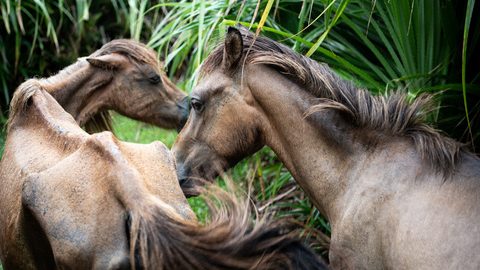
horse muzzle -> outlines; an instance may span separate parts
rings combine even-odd
[[[194,182],[195,181],[189,178],[182,178],[184,179],[179,179],[179,183],[182,190],[184,194],[187,198],[194,197],[195,197],[201,194],[201,193],[198,187]]]
[[[184,165],[181,163],[177,163],[177,175],[179,183],[180,186],[184,194],[187,198],[194,197],[200,195],[200,191],[197,187],[196,181],[191,177],[191,173],[189,169],[186,169]]]
[[[188,119],[190,110],[190,98],[187,96],[177,103],[177,107],[179,108],[180,114],[180,119],[179,124],[177,127],[177,132],[180,132],[181,130],[184,126]]]

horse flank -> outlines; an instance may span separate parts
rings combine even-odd
[[[358,127],[375,131],[380,135],[409,137],[424,160],[426,160],[432,169],[447,176],[453,173],[460,155],[464,150],[463,145],[456,141],[443,135],[437,130],[426,123],[426,117],[433,107],[431,96],[422,95],[410,102],[406,93],[397,91],[384,95],[373,96],[368,90],[355,87],[351,82],[342,79],[337,75],[325,64],[321,64],[265,37],[257,36],[244,28],[240,26],[243,42],[243,52],[244,58],[239,61],[249,64],[263,64],[273,67],[312,94],[319,98],[319,103],[311,107],[305,114],[307,116],[323,110],[335,110],[347,115],[352,124]],[[202,65],[201,76],[210,72],[222,64],[224,45],[223,41],[209,56]],[[377,136],[377,142],[381,136]]]

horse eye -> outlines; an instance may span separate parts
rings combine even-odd
[[[160,76],[159,75],[155,75],[151,77],[150,76],[149,81],[153,84],[158,84],[161,80]]]
[[[203,104],[200,100],[193,98],[191,100],[191,105],[194,110],[198,113],[202,111],[203,109]]]

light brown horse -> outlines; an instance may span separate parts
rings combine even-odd
[[[224,41],[203,63],[200,80],[191,94],[192,112],[173,149],[176,157],[179,177],[186,194],[195,195],[196,179],[205,178],[212,180],[217,173],[235,165],[238,161],[266,145],[272,148],[316,206],[329,220],[332,230],[329,258],[333,269],[480,269],[480,161],[476,156],[461,149],[460,144],[442,135],[424,122],[429,97],[422,96],[409,103],[404,93],[394,93],[389,96],[372,96],[367,90],[359,89],[335,75],[328,67],[296,53],[285,46],[263,37],[256,37],[245,29],[238,30],[230,28]]]
[[[102,48],[85,58],[81,58],[75,63],[67,67],[54,76],[38,80],[41,87],[52,95],[66,111],[71,114],[80,126],[84,126],[89,131],[96,131],[111,130],[109,110],[114,110],[128,117],[165,128],[175,128],[180,129],[184,124],[188,116],[188,100],[185,94],[170,81],[164,72],[153,50],[140,43],[133,40],[118,39],[105,44]]]
[[[159,142],[141,145],[118,141],[109,131],[90,135],[81,129],[70,115],[33,79],[20,86],[12,100],[5,151],[0,164],[0,257],[5,269],[245,269],[315,269],[324,267],[317,257],[290,234],[291,229],[287,226],[258,219],[253,226],[247,205],[224,193],[215,190],[213,194],[226,203],[219,205],[218,201],[206,200],[213,206],[212,221],[206,225],[200,225],[196,220],[181,190],[176,176],[173,156],[165,146]]]

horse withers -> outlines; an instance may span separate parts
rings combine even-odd
[[[253,226],[247,205],[224,193],[212,192],[224,203],[220,204],[214,199],[209,203],[213,206],[212,221],[205,226],[198,223],[182,192],[176,176],[174,159],[169,150],[160,142],[144,145],[122,142],[116,139],[110,131],[90,135],[82,130],[71,116],[34,80],[29,80],[18,88],[11,103],[5,150],[0,165],[0,258],[5,269],[258,269],[320,269],[324,266],[311,250],[305,247],[289,232],[291,228],[259,219]]]
[[[215,176],[266,145],[271,147],[316,206],[329,220],[332,230],[329,255],[331,267],[335,269],[480,269],[480,227],[480,161],[476,156],[463,149],[459,143],[442,135],[424,122],[430,98],[422,95],[410,103],[405,93],[392,93],[388,96],[374,96],[367,91],[339,78],[329,67],[296,53],[289,48],[264,37],[257,37],[247,30],[230,28],[223,43],[212,52],[202,65],[200,79],[191,94],[192,111],[173,148],[176,158],[180,182],[186,195],[198,195],[197,186],[205,181],[212,181]]]
[[[57,74],[48,78],[35,79],[42,88],[53,96],[65,110],[71,114],[80,126],[84,126],[88,132],[108,130],[112,131],[109,110],[113,110],[131,118],[164,128],[180,130],[188,117],[189,107],[187,96],[171,82],[164,72],[161,64],[158,60],[154,51],[143,44],[133,40],[117,39],[107,43],[98,50],[89,56],[81,58],[75,63],[62,70]]]

